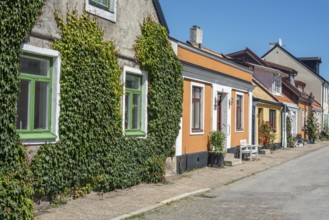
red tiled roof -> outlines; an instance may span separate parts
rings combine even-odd
[[[279,102],[283,102],[288,103],[297,104],[294,102],[289,98],[282,93],[282,95],[274,95],[274,96]]]

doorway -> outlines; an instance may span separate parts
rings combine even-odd
[[[258,108],[258,144],[260,144],[262,140],[262,139],[259,135],[261,131],[261,126],[264,122],[263,108]]]

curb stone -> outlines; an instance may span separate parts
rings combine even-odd
[[[122,215],[111,219],[112,220],[122,220],[137,215],[148,212],[155,209],[170,203],[176,201],[192,196],[200,194],[207,192],[211,190],[211,188],[206,188],[202,189],[179,195],[166,200],[164,200],[156,204],[148,206],[138,210]]]

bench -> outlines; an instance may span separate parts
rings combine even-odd
[[[252,160],[252,155],[255,154],[256,156],[256,160],[258,157],[258,145],[250,145],[246,143],[248,142],[244,139],[245,140],[240,140],[240,157],[241,161],[244,155],[249,155],[250,160]]]

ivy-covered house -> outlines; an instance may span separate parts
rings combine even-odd
[[[240,144],[240,140],[244,139],[251,143],[251,121],[252,91],[254,87],[252,84],[252,71],[225,58],[220,54],[207,48],[202,45],[202,32],[201,28],[197,26],[193,26],[190,31],[190,41],[186,43],[173,39],[172,40],[175,50],[183,66],[184,87],[183,106],[183,115],[181,123],[181,129],[176,144],[177,172],[181,173],[185,171],[207,166],[208,158],[208,153],[210,149],[209,138],[210,131],[222,131],[225,135],[225,148],[234,151]]]
[[[92,19],[96,19],[97,24],[104,32],[104,40],[109,40],[113,41],[118,52],[118,60],[119,64],[122,69],[122,81],[124,85],[125,95],[122,99],[122,128],[127,136],[132,136],[147,137],[147,92],[148,78],[147,73],[142,71],[136,63],[134,47],[136,39],[141,33],[140,26],[147,16],[167,27],[159,2],[149,0],[142,3],[138,1],[130,1],[126,0],[122,1],[113,0],[105,1],[90,0],[80,1],[63,1],[47,0],[42,8],[41,14],[38,18],[26,42],[22,45],[23,53],[20,63],[21,68],[20,81],[20,91],[17,106],[18,116],[16,126],[23,144],[31,147],[46,143],[54,143],[59,141],[59,117],[61,109],[59,103],[61,95],[60,81],[61,73],[61,53],[57,50],[53,49],[52,43],[56,40],[61,39],[61,34],[55,19],[55,14],[64,20],[67,18],[67,14],[74,11],[79,16],[86,12]]]
[[[163,180],[165,172],[165,159],[175,153],[173,147],[178,133],[182,110],[183,83],[181,65],[168,40],[168,29],[158,0],[133,1],[127,0],[111,0],[105,1],[93,0],[77,1],[38,0],[34,1],[14,0],[1,3],[1,36],[0,71],[1,109],[0,124],[1,132],[0,145],[0,208],[7,212],[0,212],[0,219],[14,219],[18,216],[23,219],[31,219],[33,215],[33,198],[47,198],[52,201],[62,195],[76,189],[104,191],[127,187],[143,182],[155,182]],[[26,148],[30,161],[26,163]]]

